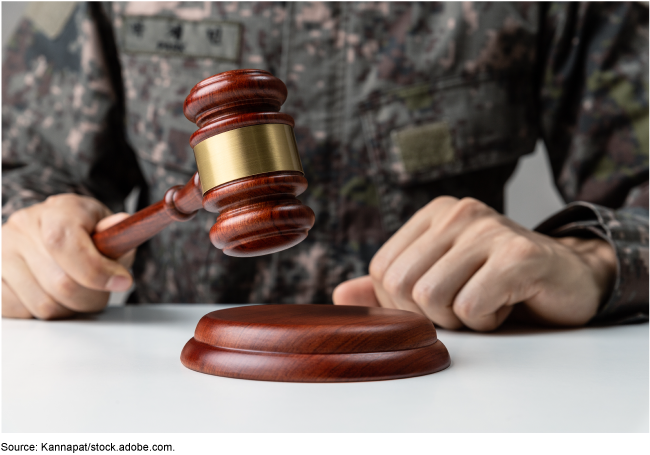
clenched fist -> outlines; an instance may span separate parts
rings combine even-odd
[[[585,324],[595,315],[600,303],[609,296],[616,276],[617,262],[614,250],[606,241],[599,239],[553,238],[526,229],[480,202],[470,198],[459,200],[452,197],[439,197],[420,210],[384,244],[371,261],[369,275],[342,283],[333,291],[334,304],[377,306],[407,310],[424,314],[439,327],[455,329],[465,326],[478,331],[494,330],[507,318],[516,304],[523,305],[526,313],[538,321],[550,324],[575,326]]]
[[[92,232],[106,229],[127,217],[127,213],[111,214],[110,210],[97,200],[73,194],[64,194],[50,197],[46,201],[15,212],[2,227],[2,317],[52,319],[69,317],[76,313],[98,311],[106,306],[111,291],[127,291],[133,281],[128,269],[133,262],[135,249],[116,261],[108,259],[96,250],[90,236]]]

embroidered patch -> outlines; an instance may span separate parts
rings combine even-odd
[[[454,157],[454,151],[449,128],[446,122],[436,122],[423,125],[396,130],[391,132],[391,137],[394,145],[399,151],[401,156],[405,171],[411,173],[415,173],[428,170],[433,167],[438,166],[453,161]]]
[[[25,17],[29,19],[39,31],[45,35],[51,40],[56,39],[61,33],[64,27],[70,18],[77,5],[77,2],[30,2],[25,11]]]
[[[241,27],[239,23],[208,21],[188,21],[170,17],[130,16],[126,16],[122,25],[122,33],[125,52],[176,55],[186,57],[211,58],[228,61],[237,61],[239,57],[241,38]]]

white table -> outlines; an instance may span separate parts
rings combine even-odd
[[[409,379],[361,383],[321,384],[277,383],[230,379],[196,373],[183,367],[179,360],[180,352],[202,314],[228,305],[159,305],[139,307],[111,307],[101,314],[68,321],[2,320],[2,430],[6,432],[445,432],[648,432],[648,324],[567,330],[513,328],[490,334],[439,330],[438,336],[447,346],[453,362],[450,368],[440,373]]]

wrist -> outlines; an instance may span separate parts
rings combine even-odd
[[[592,238],[588,239],[575,237],[554,238],[555,240],[571,250],[583,263],[591,273],[599,294],[599,308],[609,297],[613,289],[617,276],[618,262],[615,249],[605,240],[600,238]]]

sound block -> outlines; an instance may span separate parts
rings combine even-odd
[[[193,338],[188,341],[181,353],[181,363],[188,368],[206,374],[242,379],[290,382],[350,382],[395,379],[430,374],[447,368],[451,363],[447,348],[438,339],[432,322],[422,315],[400,310],[370,307],[319,305],[258,305],[232,308],[211,312],[199,321]]]

